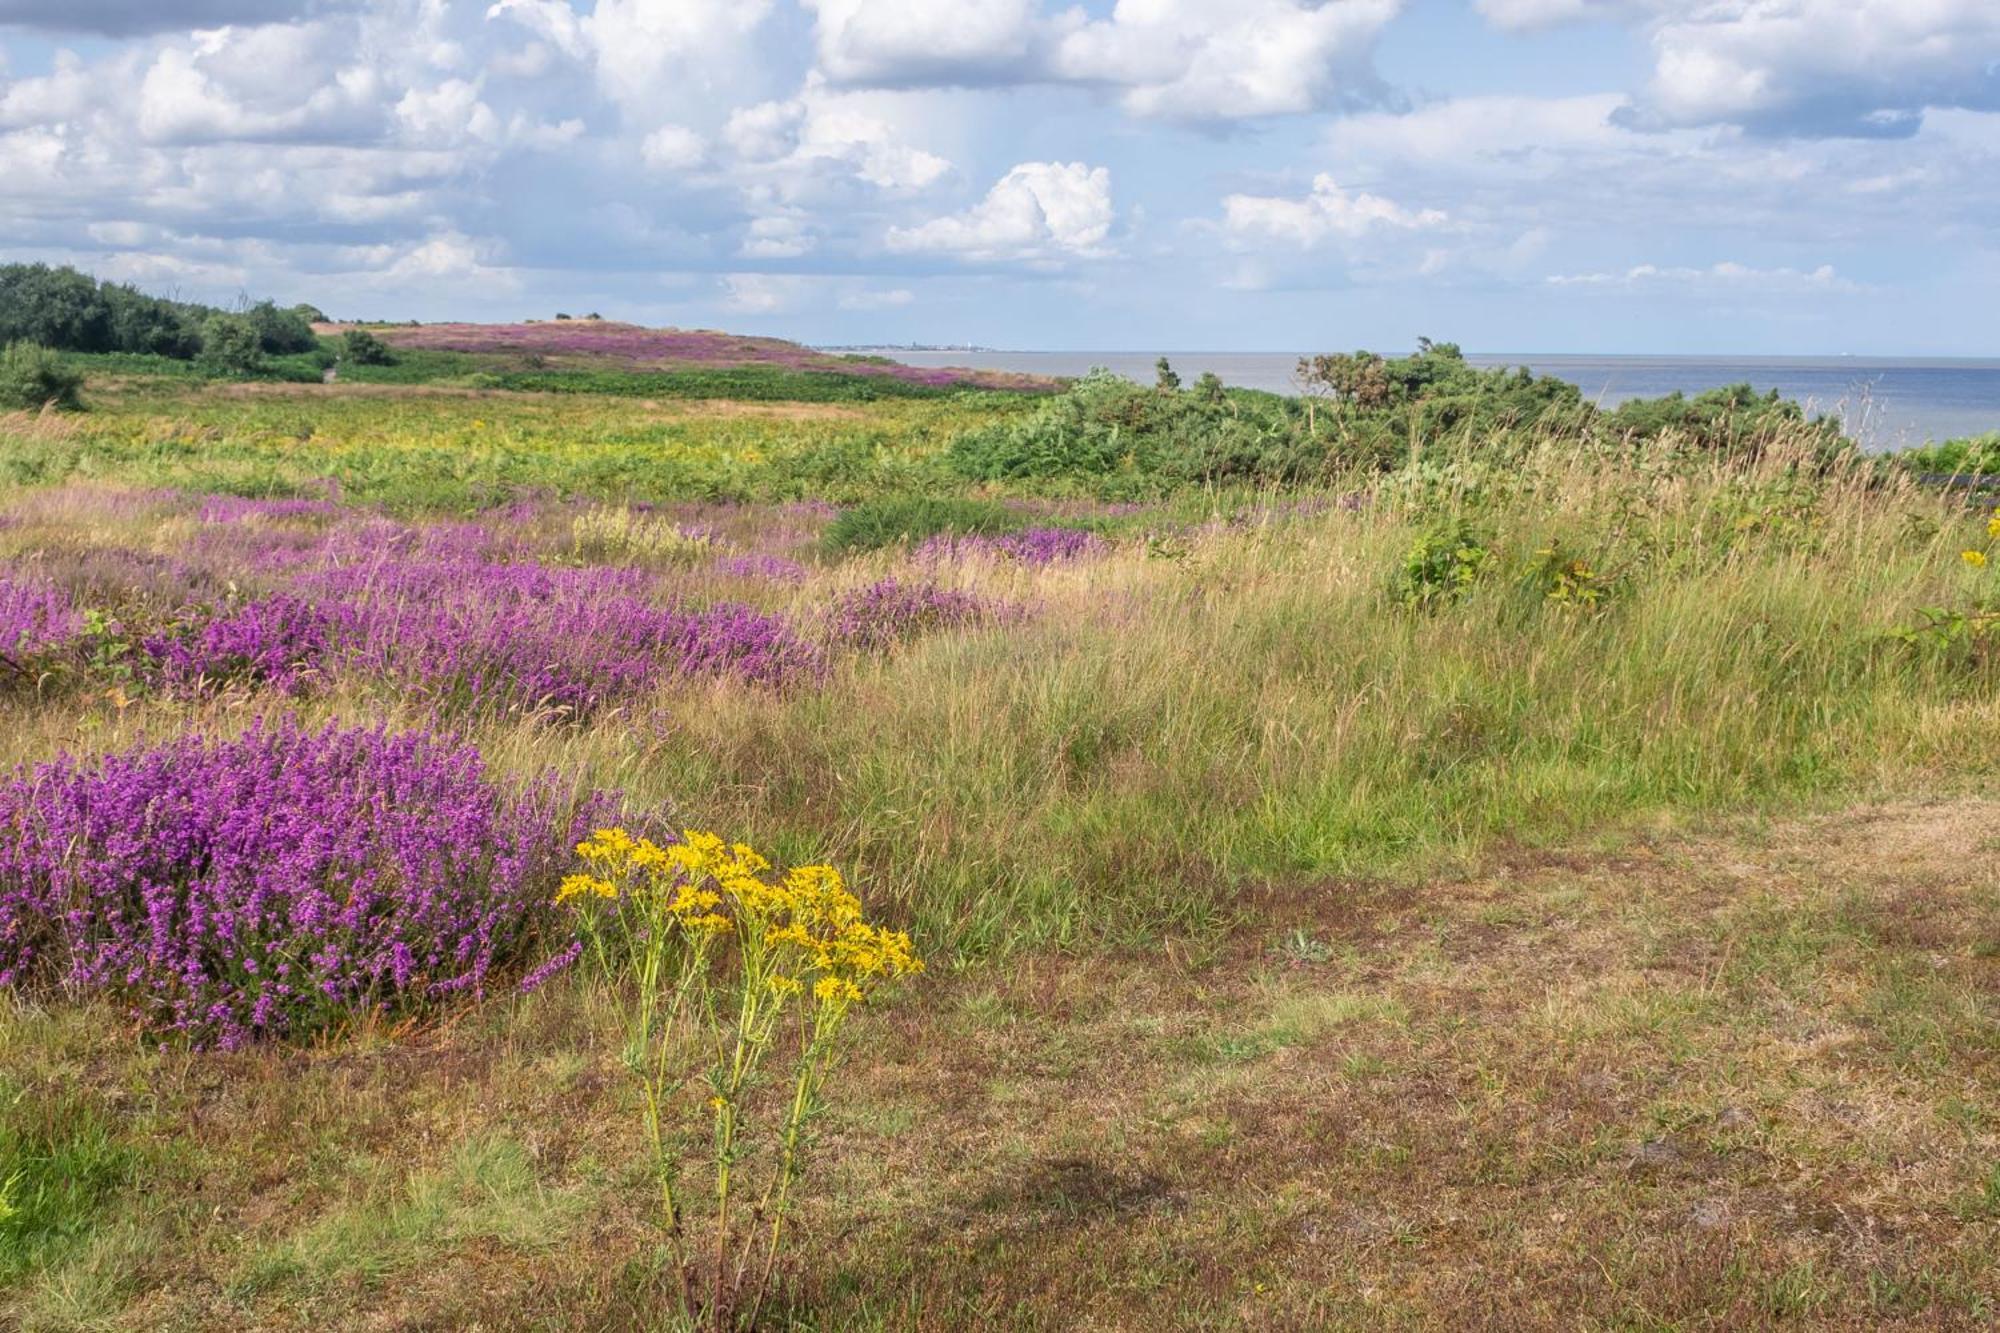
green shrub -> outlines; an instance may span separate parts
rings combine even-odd
[[[1655,440],[1671,434],[1686,446],[1699,450],[1756,457],[1773,444],[1804,440],[1815,444],[1822,457],[1830,462],[1853,451],[1854,445],[1842,435],[1838,421],[1824,416],[1808,418],[1799,403],[1781,398],[1776,389],[1760,396],[1747,382],[1710,390],[1689,398],[1677,392],[1659,398],[1628,400],[1602,419],[1603,430],[1612,436],[1636,440]]]
[[[265,367],[264,349],[256,326],[247,316],[217,314],[209,318],[203,326],[202,347],[197,363],[208,373],[224,376],[243,377],[258,375]]]
[[[30,342],[18,341],[8,344],[0,356],[0,408],[38,410],[51,405],[60,409],[78,409],[81,405],[78,394],[83,378],[80,373],[65,366],[57,355],[46,347]]]
[[[990,534],[1017,530],[1026,524],[1020,513],[994,502],[970,499],[917,497],[866,502],[841,514],[828,529],[823,540],[827,549],[834,553],[876,550],[902,542],[916,542],[938,534]]]
[[[346,332],[343,339],[343,356],[351,364],[373,366],[386,366],[395,364],[396,357],[387,344],[372,333],[363,329],[351,329]]]
[[[1463,516],[1436,525],[1423,532],[1409,550],[1391,581],[1391,597],[1402,605],[1415,609],[1425,609],[1461,599],[1487,573],[1495,557],[1488,537]]]
[[[2000,476],[2000,432],[1991,432],[1980,436],[1961,438],[1902,451],[1894,456],[1894,463],[1913,472],[1973,478]]]
[[[311,329],[309,319],[298,309],[281,309],[268,299],[250,307],[243,315],[255,332],[260,349],[268,355],[279,356],[308,352],[318,348],[318,339]]]
[[[1145,388],[1108,371],[1096,370],[1026,415],[962,435],[950,449],[950,465],[963,476],[982,481],[1081,479],[1100,491],[1158,490],[1190,482],[1306,480],[1328,471],[1329,449],[1304,437],[1295,406],[1276,395],[1238,390],[1215,396],[1210,391],[1186,392],[1162,384]]]

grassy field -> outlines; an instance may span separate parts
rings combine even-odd
[[[953,440],[1033,409],[998,392],[845,403],[695,401],[408,386],[180,383],[125,377],[90,386],[91,413],[0,421],[0,561],[15,586],[54,589],[83,626],[10,673],[0,751],[18,765],[244,732],[258,716],[436,731],[473,745],[504,786],[562,781],[614,793],[627,818],[721,830],[788,864],[829,860],[926,955],[930,970],[857,1013],[769,1326],[804,1329],[1990,1327],[2000,1303],[2000,837],[1993,789],[2000,661],[1985,630],[2000,570],[1988,511],[1800,442],[1747,455],[1550,440],[1276,492],[1211,487],[1123,505],[958,485],[959,507],[882,499],[936,491]],[[524,994],[532,947],[497,969],[482,1001],[404,1005],[220,1052],[161,1037],[120,988],[19,984],[0,1002],[0,1323],[56,1328],[669,1328],[649,1182],[614,1030],[618,989],[575,968]],[[241,612],[299,602],[339,630],[261,658],[207,633]],[[630,626],[728,604],[762,647],[670,654]]]

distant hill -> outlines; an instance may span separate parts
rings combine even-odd
[[[448,324],[366,326],[393,348],[467,353],[504,359],[520,369],[637,371],[714,370],[764,367],[795,371],[878,376],[926,386],[1042,390],[1057,388],[1057,382],[1043,377],[967,368],[912,367],[883,357],[832,354],[780,339],[739,335],[719,331],[648,327],[611,321],[583,319],[506,324]],[[325,324],[330,333],[352,326]]]

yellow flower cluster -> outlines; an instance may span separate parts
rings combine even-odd
[[[1975,568],[1985,567],[1988,562],[1988,558],[1985,552],[1975,549],[1967,549],[1962,552],[1962,560],[1968,565]]]
[[[809,974],[812,994],[818,1002],[843,1006],[861,1001],[873,983],[923,971],[909,935],[866,922],[861,904],[832,865],[801,866],[773,879],[771,863],[744,843],[730,844],[712,833],[686,829],[680,842],[662,846],[616,827],[597,831],[575,849],[588,868],[563,880],[555,900],[559,905],[578,898],[634,902],[643,908],[661,909],[692,936],[742,932],[785,960],[765,983],[780,1000],[803,992]]]

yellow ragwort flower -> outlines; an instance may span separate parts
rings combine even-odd
[[[574,897],[592,895],[615,899],[617,895],[617,885],[592,875],[579,873],[567,876],[560,884],[554,902],[559,905]]]
[[[1988,562],[1988,557],[1984,552],[1974,549],[1967,549],[1962,552],[1961,558],[1968,565],[1974,568],[1980,568],[1986,566]]]

